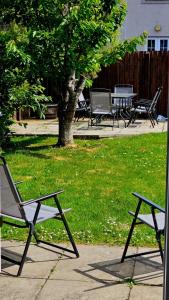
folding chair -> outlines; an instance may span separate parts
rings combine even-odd
[[[158,205],[144,197],[134,192],[135,193],[131,193],[138,199],[138,205],[137,205],[135,213],[130,211],[129,210],[129,214],[133,216],[133,220],[130,228],[128,236],[123,253],[121,260],[122,263],[126,258],[129,258],[153,253],[160,252],[161,258],[163,262],[163,250],[161,242],[161,235],[164,235],[165,217],[165,210]],[[156,239],[159,249],[140,253],[136,253],[131,255],[126,255],[132,236],[135,225],[145,224],[154,230],[155,230],[155,233]],[[142,203],[145,203],[150,209],[150,213],[148,214],[141,214],[139,213],[141,208]]]
[[[133,93],[133,85],[129,84],[116,84],[114,87],[114,92],[117,93]]]
[[[111,90],[103,88],[94,88],[90,90],[90,102],[91,108],[90,113],[91,113],[90,117],[89,126],[104,126],[113,127],[116,115],[117,110],[112,106]],[[103,118],[105,118],[106,117],[113,117],[113,125],[104,124],[100,124]]]
[[[156,92],[152,100],[146,99],[141,99],[135,103],[135,107],[132,109],[131,110],[131,116],[128,123],[127,127],[132,123],[134,123],[138,114],[140,115],[142,114],[147,115],[153,127],[155,126],[155,120],[158,124],[156,110],[157,103],[160,97],[162,91],[162,87],[159,87]]]
[[[67,251],[76,255],[76,257],[80,257],[74,241],[72,235],[65,217],[65,213],[71,209],[62,209],[58,197],[63,191],[59,191],[40,197],[36,199],[23,202],[20,194],[12,178],[4,157],[0,156],[0,185],[1,199],[0,216],[1,224],[5,224],[19,228],[28,228],[28,235],[22,257],[20,261],[17,261],[10,257],[2,255],[2,259],[6,260],[15,264],[19,265],[17,276],[21,274],[28,250],[31,242],[32,236],[34,236],[37,244],[42,243],[58,248],[61,250]],[[62,221],[73,249],[68,249],[39,239],[36,230],[36,225],[51,218]],[[42,205],[42,201],[50,199],[50,198],[54,198],[55,207],[44,205]],[[13,220],[20,221],[15,223],[14,224]]]
[[[80,118],[81,118],[85,119],[83,118],[88,117],[90,116],[90,108],[87,103],[86,98],[85,100],[84,96],[82,92],[79,97],[78,102],[76,108],[74,120],[75,123],[77,121],[78,122]]]
[[[113,100],[113,104],[117,106],[115,107],[118,107],[118,110],[119,118],[123,119],[126,128],[126,124],[125,119],[129,119],[130,117],[130,111],[132,107],[132,97],[130,98],[114,98]],[[130,94],[133,93],[133,85],[129,84],[116,84],[114,87],[114,93],[126,94]]]

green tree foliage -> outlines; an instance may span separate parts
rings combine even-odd
[[[42,115],[45,108],[43,103],[49,99],[44,94],[44,87],[40,83],[40,81],[36,78],[32,77],[31,72],[31,63],[32,65],[31,57],[28,53],[27,49],[29,45],[28,35],[26,29],[15,24],[11,23],[11,24],[0,30],[0,146],[5,146],[9,139],[9,134],[10,132],[9,127],[13,122],[12,117],[16,109],[22,109],[25,107],[30,107],[40,112],[38,113]]]
[[[136,50],[137,45],[142,44],[145,38],[145,34],[126,41],[119,41],[119,30],[126,16],[126,3],[122,0],[22,0],[1,0],[0,11],[0,24],[9,24],[9,22],[14,22],[24,28],[25,40],[23,39],[21,50],[27,65],[31,64],[31,79],[44,78],[51,80],[55,86],[60,96],[58,109],[59,125],[59,134],[58,145],[63,146],[73,142],[71,126],[78,97],[85,85],[91,86],[93,80],[101,69],[101,67],[115,62],[119,59],[122,59],[126,52],[131,52]],[[21,69],[18,66],[18,72],[23,73],[24,66],[22,64]],[[26,52],[24,48],[24,43],[27,43]]]

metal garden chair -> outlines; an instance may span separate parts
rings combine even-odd
[[[89,124],[91,126],[106,126],[113,127],[117,111],[116,108],[113,108],[112,103],[111,90],[102,88],[94,88],[90,90],[90,106],[91,104],[90,110],[90,114],[91,112]],[[113,125],[100,124],[104,117],[105,118],[107,117],[113,117]]]
[[[85,100],[84,96],[82,92],[79,97],[75,113],[74,122],[78,121],[76,122],[78,122],[80,118],[84,118],[83,119],[86,117],[88,118],[90,115],[90,108],[88,104],[86,98]]]
[[[126,258],[136,257],[137,256],[154,253],[156,252],[160,252],[161,258],[163,262],[163,250],[161,240],[161,235],[164,235],[165,217],[165,210],[158,205],[144,197],[134,192],[133,194],[138,200],[138,202],[135,213],[130,211],[129,212],[130,215],[132,215],[133,219],[129,232],[128,236],[123,253],[121,260],[122,263]],[[131,255],[126,255],[135,226],[140,224],[144,224],[148,226],[154,230],[157,242],[159,249],[140,253],[136,253]],[[144,214],[140,213],[141,205],[144,203],[148,206],[150,210],[150,214]]]
[[[37,244],[42,243],[49,245],[74,254],[79,258],[79,254],[74,241],[72,235],[65,217],[65,213],[71,209],[62,209],[58,197],[63,191],[59,191],[40,197],[37,199],[23,202],[20,194],[11,176],[9,169],[5,160],[1,155],[0,157],[0,188],[1,196],[0,219],[2,225],[5,224],[19,228],[28,228],[28,234],[24,250],[20,261],[17,261],[13,258],[2,255],[2,259],[6,260],[15,264],[19,265],[17,276],[21,274],[22,270],[26,257],[30,244],[33,235],[37,243]],[[56,220],[62,221],[73,249],[68,249],[39,239],[36,230],[36,225],[42,222],[52,218]],[[43,201],[51,198],[53,198],[56,207],[44,205],[41,205]]]
[[[141,99],[135,103],[135,107],[131,110],[131,116],[130,118],[127,126],[128,126],[132,123],[134,123],[137,117],[137,115],[142,115],[140,114],[147,115],[153,127],[155,126],[155,120],[158,124],[156,110],[157,103],[160,97],[162,91],[162,87],[159,87],[156,92],[152,100],[146,99]]]
[[[129,84],[116,84],[114,87],[114,92],[117,93],[133,93],[133,85]]]
[[[114,107],[115,105],[118,109],[119,118],[120,116],[123,120],[131,118],[130,117],[130,111],[132,107],[132,98],[114,98],[113,101]],[[116,84],[114,87],[114,93],[133,93],[133,85],[129,84]],[[126,123],[124,120],[125,124],[125,128],[126,127]]]

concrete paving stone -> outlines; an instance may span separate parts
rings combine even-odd
[[[44,300],[48,299],[53,300],[105,300],[127,300],[128,298],[129,292],[130,290],[127,284],[110,284],[104,285],[101,283],[97,282],[91,283],[93,282],[84,282],[69,280],[70,281],[60,280],[53,280],[55,281],[48,280],[48,281],[43,288],[39,294],[37,298],[37,300]]]
[[[54,251],[49,246],[47,251],[46,245],[44,249],[44,247],[40,247],[33,244],[31,244],[29,248],[25,264],[24,265],[21,277],[32,278],[38,278],[43,279],[48,277],[50,273],[51,269],[53,269],[57,263],[61,255],[61,252],[60,254]],[[3,243],[5,244],[4,246],[2,241],[2,253],[6,254],[8,256],[13,257],[18,260],[20,261],[24,248],[24,244],[23,243],[11,242],[7,242]],[[7,273],[11,274],[16,275],[18,270],[18,266],[10,263],[4,260],[3,259],[1,263],[2,269],[2,273],[5,274]]]
[[[50,279],[74,280],[87,281],[109,282],[116,282],[123,281],[127,278],[132,277],[134,265],[134,261],[126,261],[122,264],[120,261],[122,255],[123,247],[115,247],[101,246],[79,245],[78,248],[80,255],[79,259],[72,259],[64,258],[64,256],[60,259],[56,269],[51,273]],[[129,252],[135,251],[132,247]]]
[[[153,254],[152,254],[144,256],[140,256],[136,258],[135,259],[135,266],[134,271],[133,278],[137,283],[153,285],[161,285],[162,287],[163,281],[163,265],[161,259],[161,255],[160,257],[159,253],[155,253]],[[150,251],[153,249],[150,249],[144,248],[144,251]],[[139,249],[140,252],[142,252],[142,249]]]
[[[121,136],[136,135],[140,134],[149,133],[162,132],[167,131],[167,122],[162,122],[157,125],[153,128],[150,124],[150,120],[139,120],[133,124],[126,128],[124,126],[124,122],[122,121],[119,122],[119,128],[116,123],[113,128],[109,127],[99,126],[88,127],[88,120],[87,119],[77,122],[73,123],[73,127],[74,137],[79,138],[77,137],[98,138],[114,137]],[[23,122],[27,123],[27,127],[21,126],[16,122],[11,128],[17,135],[49,135],[58,136],[58,122],[56,118],[51,120],[23,120]],[[104,124],[108,123],[105,120]]]
[[[161,287],[148,286],[138,285],[140,286],[135,285],[134,286],[131,291],[130,295],[129,300],[162,300],[163,298],[163,288]]]
[[[45,280],[39,279],[26,278],[18,277],[11,277],[1,276],[0,279],[0,299],[3,300],[32,300],[36,298],[34,297],[38,294],[45,282]]]
[[[57,255],[54,251],[49,251],[31,244],[25,265],[21,277],[8,276],[4,271],[11,271],[12,274],[16,274],[18,266],[12,266],[4,269],[0,277],[0,292],[1,300],[20,300],[24,299],[42,300],[46,299],[53,300],[76,300],[80,299],[84,300],[88,299],[95,300],[109,299],[114,300],[151,300],[162,299],[162,286],[161,282],[162,274],[162,270],[160,262],[160,258],[156,256],[147,258],[127,259],[124,263],[120,263],[123,247],[112,247],[101,245],[97,246],[85,245],[78,245],[80,258],[70,258],[74,256],[64,253]],[[3,245],[9,251],[21,253],[23,249],[23,243],[14,241],[3,241]],[[129,278],[135,279],[136,285],[126,284]],[[129,247],[129,253],[134,253],[136,248]],[[158,277],[159,274],[160,271],[160,281]]]

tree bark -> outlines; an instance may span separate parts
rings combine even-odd
[[[62,147],[74,144],[73,135],[73,130],[72,125],[77,103],[79,96],[82,91],[83,90],[85,81],[84,78],[79,78],[81,79],[77,82],[75,81],[75,77],[74,75],[69,78],[67,86],[65,86],[63,91],[62,93],[62,97],[59,102],[58,107],[58,109],[59,131],[57,145],[55,146]]]
[[[59,132],[57,146],[62,147],[69,145],[71,145],[74,143],[73,140],[73,133],[72,124],[73,118],[72,114],[68,113],[68,112],[58,108],[59,129]]]

